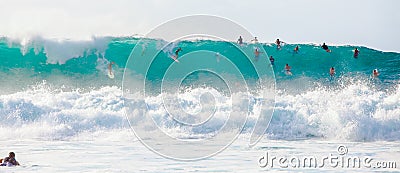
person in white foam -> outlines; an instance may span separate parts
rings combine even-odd
[[[5,159],[0,159],[2,163],[1,164],[0,166],[18,166],[20,165],[18,161],[17,162],[15,158],[15,154],[14,152],[10,152],[8,157],[3,158]]]
[[[374,69],[373,72],[373,77],[378,77],[379,75],[379,73],[377,69]]]

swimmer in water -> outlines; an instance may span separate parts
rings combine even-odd
[[[273,56],[270,56],[269,61],[270,59],[271,65],[274,65],[274,60]]]
[[[299,49],[299,48],[296,44],[296,47],[294,49],[294,53],[298,53]]]
[[[322,44],[324,45],[320,46],[327,52],[331,52],[331,51],[325,43]]]
[[[259,48],[255,48],[254,53],[256,58],[257,57],[258,57],[261,52],[257,49]]]
[[[354,50],[354,56],[353,54],[354,58],[358,58],[359,52],[359,51],[356,47]]]
[[[3,159],[2,160],[2,164],[1,162],[0,166],[18,166],[20,165],[18,161],[17,162],[15,158],[15,154],[14,152],[10,152],[8,157],[7,157]]]
[[[286,74],[288,75],[292,75],[291,70],[291,65],[290,67],[287,63],[285,66],[285,70],[284,68]]]
[[[239,36],[237,43],[241,45],[243,44],[243,40],[241,36]]]
[[[373,72],[373,74],[372,74],[374,78],[378,77],[379,75],[379,73],[377,69],[374,69]]]
[[[284,43],[278,39],[277,39],[275,43],[276,43],[277,47],[277,49],[281,49],[281,43]]]
[[[330,70],[330,75],[332,78],[335,74],[335,70],[334,67],[331,67]]]
[[[255,48],[254,53],[256,61],[258,60],[260,53],[263,53],[257,49],[259,48]]]

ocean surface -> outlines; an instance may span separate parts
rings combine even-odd
[[[39,37],[24,40],[1,37],[0,42],[0,119],[0,154],[6,156],[9,151],[14,151],[22,167],[0,167],[0,172],[194,172],[262,172],[268,170],[285,172],[302,171],[328,171],[337,172],[337,168],[261,168],[257,161],[268,151],[286,156],[291,155],[302,156],[314,153],[318,156],[337,152],[337,146],[345,145],[353,156],[369,156],[382,161],[397,161],[397,168],[382,170],[399,171],[400,163],[400,54],[393,52],[384,52],[360,46],[328,46],[333,52],[327,53],[317,44],[285,44],[278,50],[275,44],[264,43],[239,45],[233,42],[206,40],[187,40],[171,43],[156,39],[143,39],[132,37],[94,37],[90,40],[83,41],[46,39]],[[232,109],[229,98],[232,94],[226,80],[239,88],[243,82],[248,85],[250,96],[249,109],[250,115],[237,140],[225,150],[213,157],[195,162],[185,162],[167,159],[152,152],[142,145],[131,131],[131,125],[144,120],[141,116],[126,117],[125,111],[128,93],[134,95],[141,92],[143,80],[147,92],[146,97],[135,97],[135,106],[131,107],[137,114],[152,116],[160,128],[174,136],[195,139],[202,139],[214,134],[223,123],[224,111]],[[194,114],[202,109],[201,101],[217,103],[216,117],[203,127],[184,128],[178,123],[170,123],[162,99],[165,94],[162,89],[163,82],[169,84],[176,83],[181,72],[190,71],[193,63],[204,69],[209,68],[221,76],[203,70],[189,74],[178,88],[179,92],[178,104],[180,108]],[[248,141],[257,120],[257,110],[264,90],[273,91],[275,101],[272,119],[262,139],[253,147],[248,146]],[[182,48],[177,63],[171,58],[178,47]],[[292,75],[287,75],[284,70],[285,64],[290,64]],[[113,79],[108,75],[110,62],[116,62],[112,67]],[[354,48],[358,48],[361,52],[357,58],[352,57]],[[371,77],[375,68],[381,74],[377,77]],[[204,93],[211,93],[213,98],[206,97],[199,100]],[[377,168],[363,168],[364,171],[381,171]],[[328,70],[335,67],[335,75],[331,77]],[[257,47],[261,52],[257,58],[253,53]],[[268,56],[274,56],[274,65],[270,64]],[[264,67],[257,76],[255,67]],[[292,50],[298,45],[300,50],[296,53]],[[342,169],[356,172],[362,169]],[[147,68],[141,64],[151,64]],[[234,64],[235,68],[227,67]],[[228,79],[220,80],[222,76]],[[125,91],[128,85],[130,90]]]

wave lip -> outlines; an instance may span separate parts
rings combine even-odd
[[[47,39],[40,37],[35,37],[27,39],[11,39],[3,38],[9,46],[15,45],[20,48],[21,52],[23,56],[27,54],[32,48],[36,55],[42,52],[46,55],[47,58],[46,63],[53,64],[65,64],[67,60],[74,58],[84,57],[85,55],[90,54],[104,55],[109,43],[110,43],[111,39],[110,37],[93,37],[89,40],[63,40]]]

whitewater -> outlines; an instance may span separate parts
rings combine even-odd
[[[350,154],[356,153],[360,156],[372,156],[377,160],[399,161],[400,119],[400,53],[384,52],[365,47],[348,45],[330,46],[332,53],[327,53],[317,44],[285,44],[278,50],[275,44],[267,43],[240,45],[245,53],[237,52],[237,44],[233,42],[209,40],[182,40],[171,44],[159,39],[131,37],[97,37],[84,41],[47,39],[39,37],[21,40],[3,37],[0,40],[0,128],[1,154],[5,156],[10,151],[16,152],[21,168],[0,167],[0,172],[133,172],[141,171],[156,172],[249,172],[267,171],[258,165],[259,158],[266,150],[284,155],[309,154],[323,155],[336,152],[337,145],[347,145]],[[132,121],[139,122],[146,118],[141,116],[146,111],[156,120],[159,127],[175,136],[193,139],[202,139],[213,135],[227,117],[224,113],[233,109],[229,97],[234,94],[226,92],[228,88],[214,75],[200,72],[191,74],[183,81],[184,87],[179,89],[180,94],[176,101],[183,110],[194,114],[215,106],[216,117],[200,128],[189,128],[169,122],[168,112],[164,110],[163,94],[159,89],[169,67],[174,64],[179,70],[179,64],[186,64],[185,54],[207,49],[207,54],[192,55],[206,58],[198,58],[196,63],[205,65],[228,77],[234,83],[240,83],[235,70],[227,67],[227,60],[234,63],[246,83],[254,84],[250,89],[250,99],[249,106],[250,115],[237,140],[225,150],[213,157],[197,162],[182,162],[166,159],[150,151],[140,143],[131,130]],[[275,106],[270,124],[259,143],[252,147],[248,147],[248,141],[257,120],[261,92],[274,92]],[[137,115],[127,120],[125,107],[128,99],[123,88],[124,81],[138,88],[145,74],[151,94],[141,97],[140,90],[128,91],[135,96],[134,108]],[[149,73],[143,74],[141,64],[127,65],[128,58],[134,56],[144,61],[153,53],[157,53]],[[262,63],[269,68],[257,77],[250,65]],[[316,169],[293,169],[273,168],[272,171],[314,171],[329,170],[335,173],[335,169],[320,168]],[[183,50],[178,64],[170,57],[178,46]],[[270,80],[271,75],[274,79],[273,86],[256,83],[260,78]],[[108,65],[112,62],[116,62],[112,70],[116,78],[110,79]],[[293,75],[286,75],[284,71],[285,63],[291,66]],[[253,57],[254,48],[259,48],[263,53],[258,57]],[[360,51],[358,58],[353,58],[353,50],[356,46]],[[237,58],[238,54],[251,56],[250,61]],[[336,73],[332,78],[329,74],[329,67],[335,67]],[[372,77],[373,69],[378,69],[380,75],[376,78]],[[275,58],[274,66],[269,63],[269,55]],[[173,71],[169,82],[175,83]],[[298,53],[292,50],[297,46],[301,47]],[[134,48],[139,50],[137,55],[131,52]],[[208,97],[203,93],[211,93],[213,97]],[[208,105],[202,102],[218,104]],[[205,117],[196,117],[203,121]],[[155,129],[148,129],[149,134]],[[345,169],[341,171],[358,171]]]

